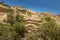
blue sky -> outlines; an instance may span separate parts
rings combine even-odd
[[[24,6],[28,9],[30,9],[37,12],[51,12],[55,14],[60,14],[60,0],[3,0],[5,3],[6,4],[13,6]]]

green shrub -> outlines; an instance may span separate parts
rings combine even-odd
[[[13,32],[12,30],[12,34],[10,31],[9,34],[10,32],[13,39],[14,40],[21,40],[21,37],[24,37],[26,32],[26,27],[25,26],[26,22],[24,22],[24,17],[20,15],[18,14],[20,13],[15,14],[17,15],[15,16],[14,12],[11,12],[7,13],[7,21],[10,25],[11,24]]]
[[[37,36],[33,35],[31,36],[26,40],[38,40]]]
[[[7,22],[11,24],[12,26],[15,21],[13,12],[8,12],[7,15]]]
[[[16,32],[15,32],[13,27],[9,24],[0,24],[0,40],[14,40],[14,38],[16,34]]]
[[[3,1],[1,2],[0,3],[0,4],[4,4],[4,1]]]
[[[27,12],[27,15],[30,16],[33,14],[31,12]]]
[[[24,37],[26,30],[25,23],[23,22],[16,22],[13,24],[13,28],[14,27],[17,34],[21,36],[19,37]]]
[[[55,21],[49,17],[46,17],[45,20],[47,22],[42,22],[38,29],[39,29],[39,31],[43,34],[41,34],[43,39],[46,40],[48,40],[50,38],[52,40],[60,40],[60,34],[59,36],[60,32],[59,33],[60,29],[59,24],[58,26],[56,22],[55,24]]]
[[[16,17],[16,21],[18,21],[19,22],[24,21],[24,17],[21,15],[17,14]]]
[[[26,32],[26,30],[25,23],[23,22],[19,23],[21,22],[15,22],[13,25],[13,26],[9,24],[0,24],[0,40],[21,40],[21,37],[24,37]]]

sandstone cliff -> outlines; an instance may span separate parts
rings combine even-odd
[[[28,37],[30,33],[31,34],[33,35],[37,34],[37,31],[36,31],[38,27],[38,25],[40,25],[43,20],[44,22],[44,18],[47,16],[49,16],[56,21],[56,23],[60,24],[60,16],[58,15],[47,12],[38,13],[36,12],[31,11],[33,10],[28,10],[22,7],[14,6],[9,6],[5,4],[0,4],[0,22],[3,22],[7,21],[7,13],[13,11],[14,13],[14,15],[16,15],[18,10],[19,14],[24,16],[25,20],[28,24],[26,25],[28,28],[28,33],[29,31]],[[30,13],[31,13],[31,14],[30,15]]]

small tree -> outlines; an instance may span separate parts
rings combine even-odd
[[[14,22],[15,22],[14,17],[14,16],[13,12],[8,12],[7,15],[7,22],[11,24],[12,26]]]
[[[1,2],[0,3],[0,4],[4,4],[4,1],[3,1]]]
[[[52,40],[60,40],[59,37],[60,39],[60,35],[58,35],[60,32],[59,33],[60,28],[55,22],[54,20],[49,17],[46,17],[45,20],[47,22],[41,22],[43,23],[39,26],[39,30],[41,33],[42,37],[44,40],[48,40],[50,38]]]
[[[25,23],[23,22],[16,22],[13,24],[13,28],[14,27],[17,34],[21,36],[19,37],[24,37],[26,30]]]

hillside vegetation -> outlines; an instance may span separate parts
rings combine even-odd
[[[34,12],[31,10],[27,10],[27,9],[23,7],[13,6],[8,6],[10,5],[6,6],[6,4],[1,3],[0,6],[0,40],[60,40],[60,16],[58,15],[47,12],[41,13]],[[3,7],[3,5],[4,5],[4,6]]]

